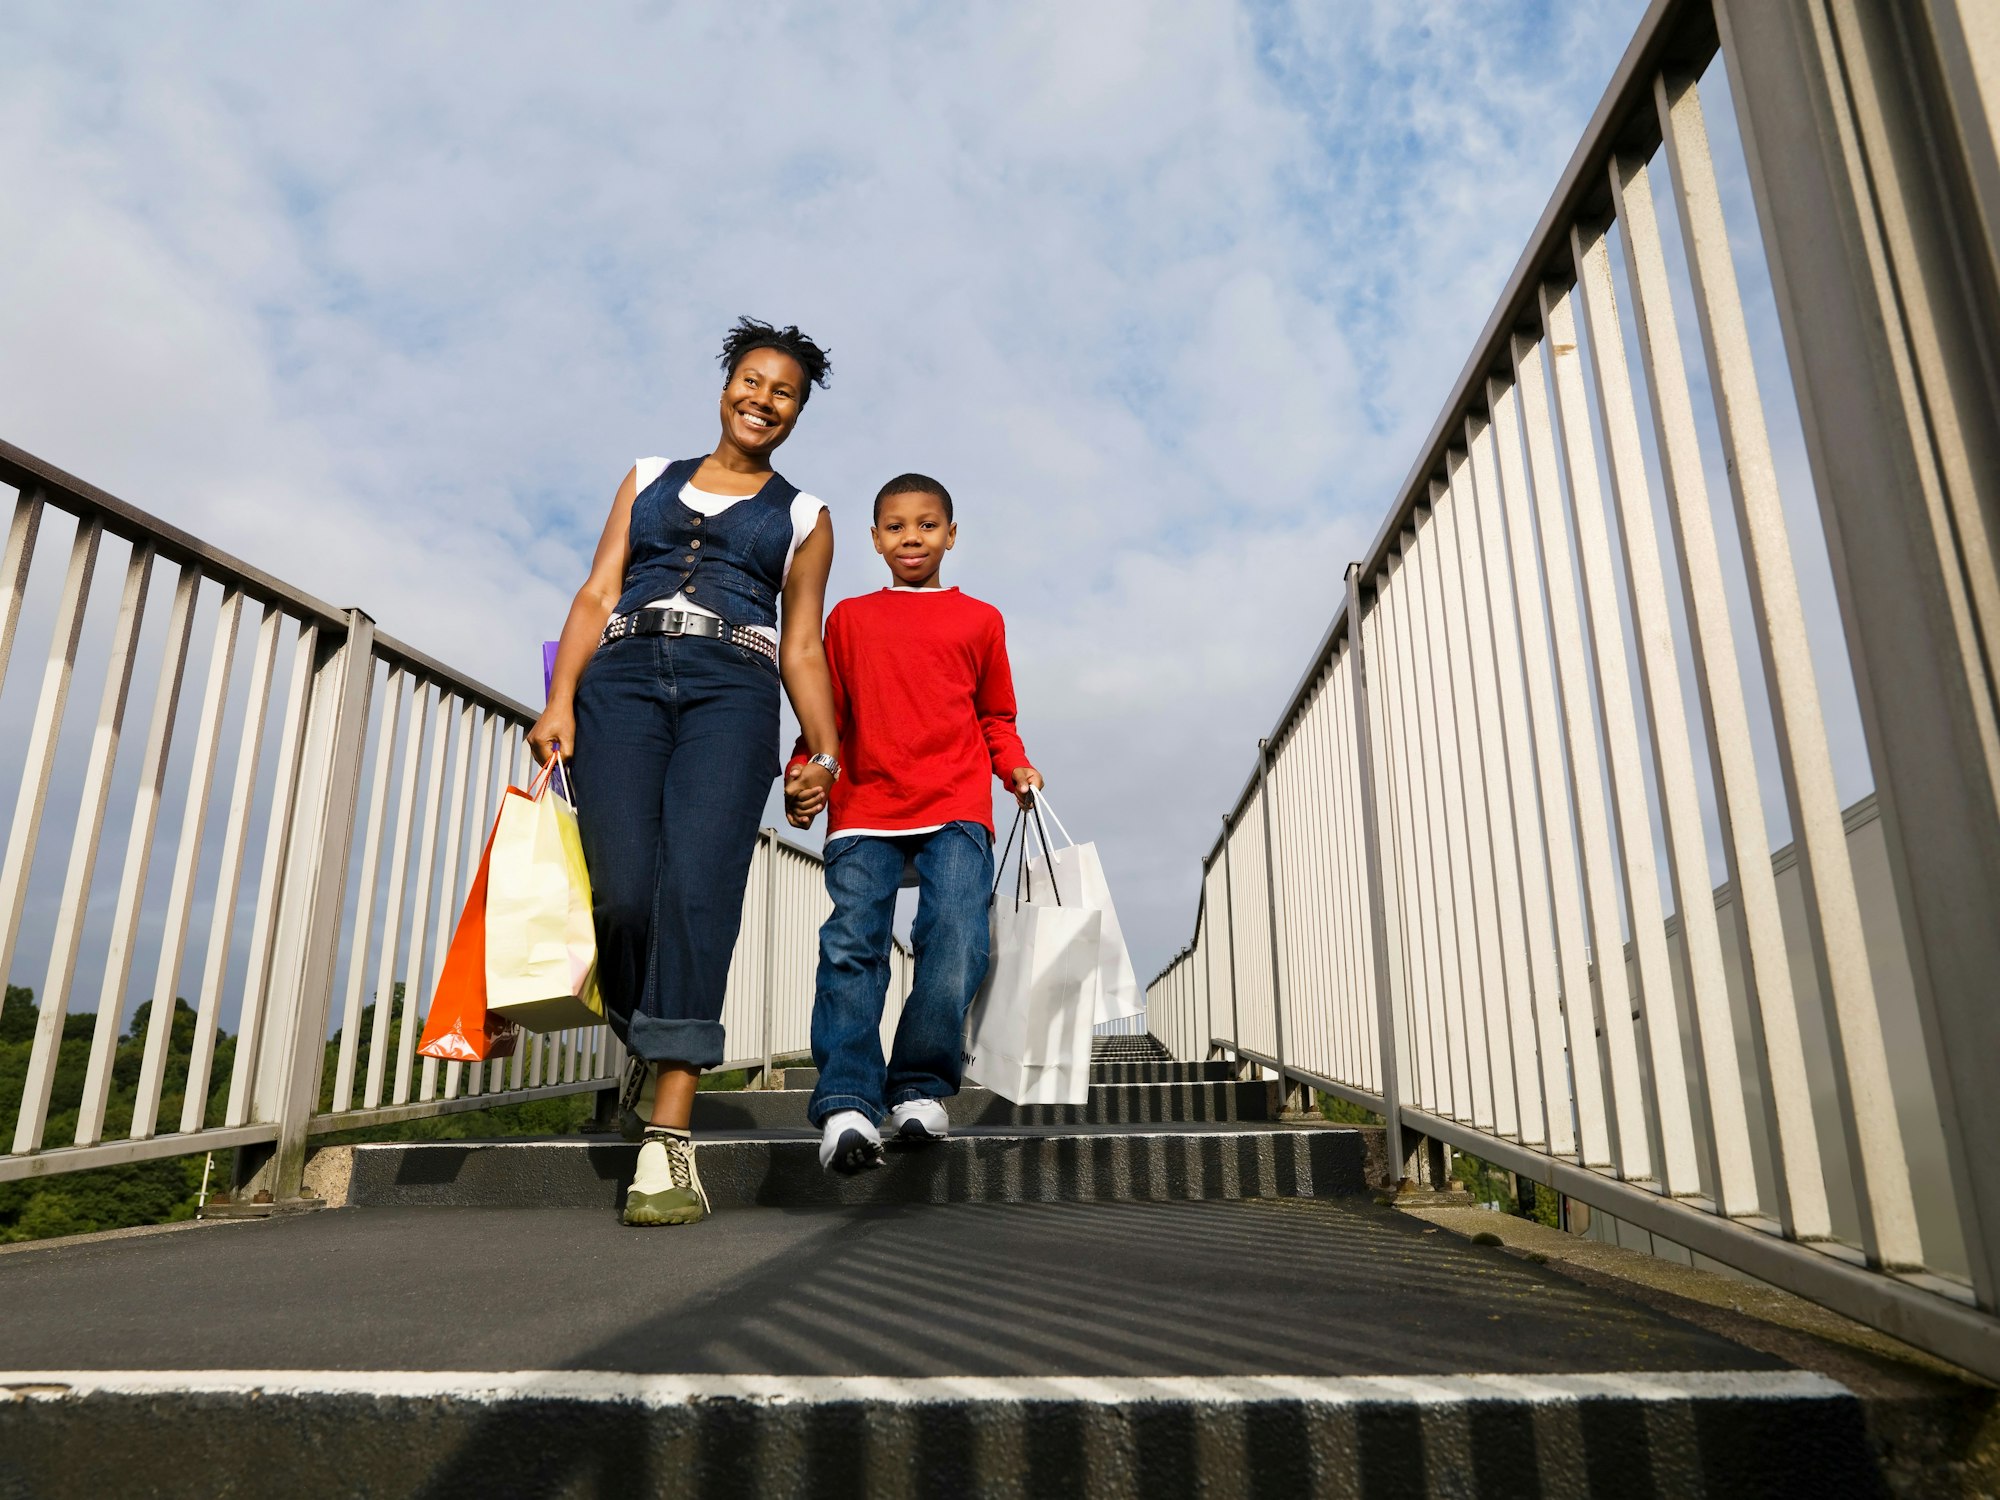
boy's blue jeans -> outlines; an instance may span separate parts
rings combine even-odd
[[[822,927],[811,1039],[819,1080],[808,1109],[815,1126],[837,1111],[857,1110],[879,1125],[888,1109],[912,1099],[949,1097],[961,1084],[965,1014],[985,976],[989,955],[989,901],[993,876],[991,837],[984,825],[961,820],[928,834],[900,838],[835,837],[824,847],[825,879],[834,910]],[[879,1032],[889,979],[892,921],[907,855],[914,862],[919,894],[913,932],[914,980],[897,1027],[892,1053],[885,1066]]]

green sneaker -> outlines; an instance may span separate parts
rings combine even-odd
[[[687,1133],[653,1126],[645,1131],[639,1169],[627,1193],[622,1222],[628,1226],[646,1226],[692,1224],[707,1218],[712,1210],[699,1176],[693,1143]],[[642,1178],[658,1184],[660,1163],[646,1158],[656,1145],[664,1156],[665,1180],[655,1191],[641,1191],[638,1185]]]

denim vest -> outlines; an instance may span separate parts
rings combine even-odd
[[[614,612],[624,614],[679,593],[733,625],[776,627],[777,603],[792,545],[791,505],[799,490],[774,472],[757,494],[741,499],[716,516],[704,517],[681,501],[680,493],[704,460],[696,458],[675,462],[635,497],[630,518],[624,589]]]

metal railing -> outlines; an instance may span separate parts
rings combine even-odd
[[[1830,0],[1660,0],[1649,11],[1414,467],[1207,859],[1194,939],[1149,987],[1151,1028],[1182,1058],[1228,1050],[1384,1115],[1395,1162],[1421,1137],[1462,1150],[1989,1375],[2000,1375],[2000,1106],[1987,1078],[2000,1056],[2000,680],[2000,224],[1995,37],[1952,0],[1875,7]],[[1845,645],[1876,791],[1842,807],[1821,695],[1825,662]],[[1790,385],[1760,369],[1731,229],[1761,237]],[[1839,616],[1807,612],[1783,492],[1811,488]],[[1702,99],[1728,88],[1754,224],[1729,217]],[[1765,403],[1795,404],[1805,470],[1786,472]]]
[[[419,1058],[414,1048],[461,908],[506,784],[525,784],[532,711],[379,632],[366,613],[335,609],[2,442],[0,480],[18,492],[0,566],[0,712],[19,762],[20,788],[0,859],[0,975],[45,947],[26,1077],[0,1181],[237,1146],[255,1155],[254,1187],[296,1199],[309,1138],[327,1132],[600,1089],[621,1070],[622,1048],[604,1025],[524,1038],[513,1057],[475,1065]],[[724,1012],[733,1067],[759,1067],[808,1047],[817,929],[827,910],[818,856],[765,830],[756,849]],[[47,661],[38,683],[7,674],[24,619],[49,622]],[[103,665],[98,716],[86,735],[67,712],[71,682]],[[138,761],[120,752],[134,679],[151,688]],[[66,835],[69,853],[60,873],[37,866],[37,852]],[[74,1088],[81,1062],[81,1097],[50,1128],[60,1080]],[[113,612],[100,581],[107,557],[124,568]],[[54,531],[69,545],[65,568],[43,567]],[[908,990],[909,954],[897,947],[896,998]],[[70,1024],[95,1001],[88,1029]]]

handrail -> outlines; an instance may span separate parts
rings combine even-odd
[[[1994,110],[1971,94],[1955,0],[1899,14],[1799,0],[1658,0],[1650,7],[1438,417],[1206,853],[1194,934],[1148,987],[1149,1024],[1178,1057],[1206,1056],[1211,1044],[1386,1114],[1399,1159],[1428,1136],[1995,1376],[2000,1365],[2000,1111],[1980,1072],[2000,1050],[1989,977],[2000,968],[2000,679],[1991,642],[2000,638],[2000,396],[1991,384],[2000,257],[1990,242]],[[1876,785],[1862,805],[1840,806],[1817,676],[1830,652],[1804,613],[1781,471],[1764,407],[1796,400]],[[1726,70],[1791,376],[1790,390],[1763,389],[1700,93],[1716,59]],[[1764,767],[1775,759],[1785,807],[1767,815]],[[1753,642],[1742,642],[1730,592],[1748,592]],[[1206,899],[1219,862],[1231,898],[1225,910]],[[1767,828],[1776,815],[1794,836],[1774,857]]]

